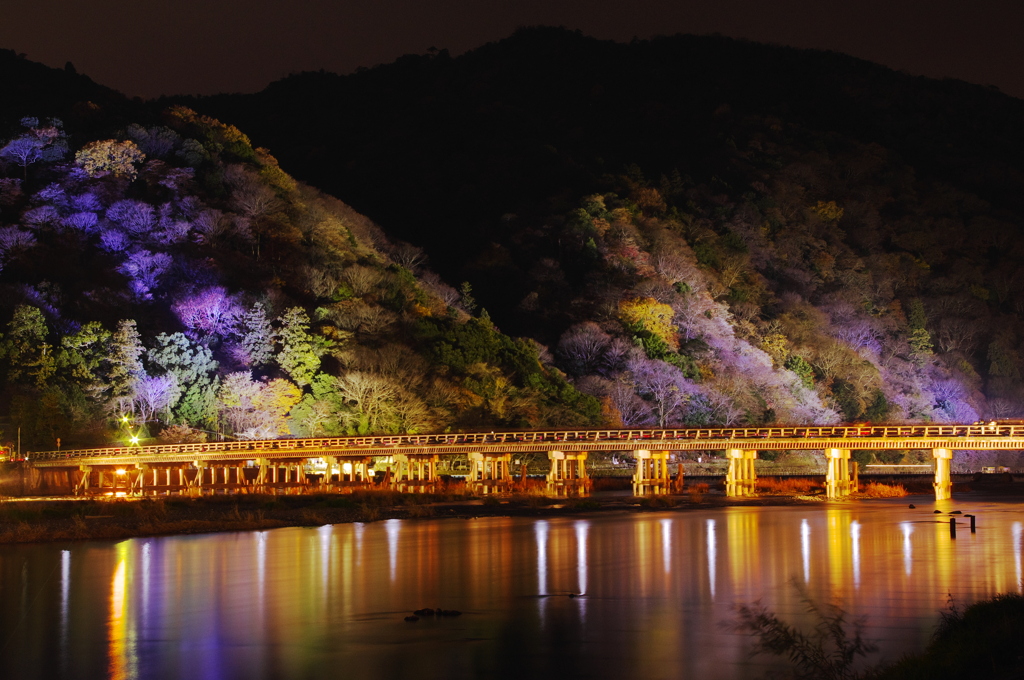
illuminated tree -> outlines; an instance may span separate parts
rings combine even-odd
[[[275,379],[268,382],[253,381],[250,372],[237,372],[225,376],[218,393],[218,406],[223,422],[239,437],[249,439],[275,437],[288,434],[287,417],[292,408],[300,401],[302,394],[298,387],[287,380]]]
[[[192,337],[197,339],[206,336],[224,336],[233,329],[241,312],[233,296],[229,295],[223,287],[212,286],[173,305],[173,309]]]
[[[141,359],[144,349],[134,320],[121,320],[111,339],[108,380],[110,396],[115,407],[122,411],[127,410],[137,382],[146,376]]]
[[[26,305],[20,305],[16,308],[0,345],[0,353],[7,362],[7,380],[13,383],[29,383],[38,388],[44,387],[57,368],[52,346],[46,342],[49,331],[42,313],[38,308]]]
[[[171,407],[176,422],[196,425],[211,422],[214,415],[215,398],[219,380],[215,372],[219,365],[209,348],[191,341],[184,333],[162,334],[155,337],[155,346],[146,352],[146,359],[154,374],[173,374],[181,391],[181,396]]]
[[[650,333],[659,339],[674,351],[678,349],[677,327],[673,323],[674,311],[670,305],[658,302],[652,298],[636,298],[621,301],[619,305],[619,316],[628,329],[634,332],[642,330]]]
[[[131,141],[102,140],[87,144],[75,154],[75,163],[85,171],[91,177],[110,175],[117,177],[124,177],[132,181],[137,177],[138,171],[136,166],[145,160],[145,154]]]
[[[320,367],[320,357],[330,344],[325,338],[314,336],[309,333],[310,323],[309,317],[301,307],[294,307],[287,310],[283,316],[278,319],[279,327],[276,338],[280,346],[276,359],[279,365],[297,385],[304,386],[309,384]]]
[[[238,329],[241,336],[241,345],[245,352],[247,363],[254,367],[259,367],[268,363],[272,357],[274,346],[274,332],[264,306],[257,301],[241,318]]]

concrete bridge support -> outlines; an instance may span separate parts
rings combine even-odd
[[[933,484],[936,500],[948,500],[952,498],[952,486],[950,474],[951,470],[951,460],[954,452],[950,449],[933,449],[932,454],[935,461],[935,480]]]
[[[671,489],[671,481],[668,466],[669,451],[661,451],[635,450],[633,453],[636,460],[636,468],[633,480],[633,492],[635,496],[658,495],[668,494]]]
[[[757,457],[757,450],[729,449],[725,452],[729,463],[726,480],[726,495],[731,497],[753,496],[756,492],[756,475],[754,463]]]
[[[470,470],[467,480],[468,487],[475,492],[484,494],[509,492],[514,484],[511,471],[511,453],[489,452],[470,452],[468,456]]]
[[[551,468],[547,476],[547,484],[548,492],[557,496],[584,496],[589,495],[591,483],[586,470],[585,462],[588,457],[588,452],[574,452],[548,451]]]
[[[398,490],[405,492],[418,492],[422,493],[435,490],[437,482],[436,470],[438,459],[438,454],[394,454],[395,475],[390,485]]]
[[[825,450],[825,454],[827,466],[826,477],[826,497],[830,499],[845,497],[855,490],[853,481],[850,472],[850,463],[851,451],[847,449],[839,449],[831,448]]]

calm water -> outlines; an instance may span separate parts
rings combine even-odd
[[[957,502],[953,506],[980,515],[977,535],[961,525],[956,542],[950,540],[947,517],[930,514],[935,505],[921,501],[915,511],[902,502],[789,508],[732,508],[713,511],[549,519],[415,520],[183,537],[9,547],[0,550],[0,678],[492,678],[752,678],[768,669],[767,660],[749,660],[749,639],[722,626],[735,617],[731,605],[757,600],[797,621],[802,614],[798,584],[819,601],[838,597],[852,613],[867,617],[869,636],[880,640],[884,659],[925,644],[950,593],[961,603],[1021,587],[1023,505]],[[414,609],[428,606],[462,610],[461,618],[402,621]]]

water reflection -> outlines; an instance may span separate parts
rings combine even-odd
[[[803,580],[806,585],[810,580],[810,526],[807,519],[802,519],[800,528],[801,544],[801,552],[803,567]]]
[[[1022,574],[1022,524],[1019,522],[1014,522],[1012,526],[1013,546],[1017,587],[1019,592],[1024,592],[1024,574]]]
[[[857,520],[850,521],[850,534],[852,546],[852,553],[851,558],[853,569],[853,578],[855,588],[859,588],[861,575],[860,568],[860,524]]]
[[[707,565],[709,578],[709,590],[712,601],[715,597],[716,573],[716,561],[717,551],[716,544],[715,523],[715,519],[708,519],[706,522]]]
[[[902,522],[900,526],[903,536],[903,559],[904,573],[909,577],[912,573],[913,562],[912,557],[912,543],[910,537],[914,530],[913,525],[909,522]]]
[[[869,634],[892,656],[925,642],[950,591],[959,603],[1021,586],[1024,531],[1017,509],[980,514],[979,532],[950,540],[947,520],[897,508],[831,504],[820,508],[731,508],[698,512],[565,518],[393,521],[248,533],[81,544],[70,551],[48,546],[12,546],[0,554],[0,633],[24,654],[0,656],[0,677],[162,677],[315,678],[444,677],[746,678],[762,676],[767,668],[747,662],[748,640],[719,626],[733,617],[732,603],[757,600],[790,620],[803,621],[803,608],[793,580],[818,602],[839,597],[853,616],[867,616]],[[404,623],[405,614],[424,606],[460,609],[463,617]]]

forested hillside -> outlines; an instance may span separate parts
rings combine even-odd
[[[530,29],[457,58],[435,52],[347,76],[298,73],[255,95],[139,102],[127,100],[68,70],[56,71],[0,52],[4,77],[23,84],[18,105],[7,103],[0,147],[0,258],[4,439],[21,426],[26,448],[147,438],[151,441],[501,427],[956,421],[1023,416],[1024,273],[1020,233],[1024,216],[1024,103],[987,88],[911,77],[841,55],[685,36],[615,45],[557,29]]]
[[[190,103],[239,124],[276,151],[287,168],[364,211],[389,231],[422,247],[449,281],[466,280],[502,328],[543,342],[582,390],[613,400],[624,423],[736,423],[923,420],[960,421],[1023,416],[1021,387],[1024,293],[1021,229],[1024,218],[1024,103],[984,87],[913,77],[843,55],[762,45],[715,37],[676,36],[616,45],[559,29],[527,29],[454,59],[443,52],[412,57],[347,76],[310,72],[283,79],[257,95],[212,97]]]
[[[526,427],[559,424],[586,426],[602,423],[599,402],[576,391],[559,372],[543,365],[537,345],[500,334],[486,316],[471,317],[459,294],[423,268],[418,250],[388,239],[367,218],[285,174],[265,149],[254,149],[243,132],[180,107],[163,112],[161,125],[127,125],[110,138],[92,139],[66,130],[60,119],[23,118],[20,132],[0,146],[0,302],[6,321],[0,347],[6,439],[20,427],[23,448],[53,448],[121,441],[200,441],[209,436],[268,438],[281,436],[436,431],[452,427]]]

